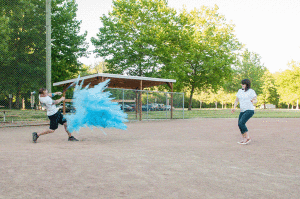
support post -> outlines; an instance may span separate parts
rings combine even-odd
[[[66,113],[65,99],[63,102],[63,115],[67,114]],[[70,85],[65,85],[63,90],[64,90]],[[63,97],[67,96],[66,95],[66,91],[64,92],[63,93]]]
[[[173,119],[173,83],[171,83],[171,119]]]
[[[49,93],[51,93],[51,87],[52,89],[51,82],[51,0],[46,0],[46,87]]]
[[[139,91],[140,89],[139,94],[139,119],[141,122],[142,118],[142,89],[143,91],[142,86],[142,80],[140,80],[140,84]]]
[[[184,92],[183,94],[183,120],[184,118]]]
[[[125,112],[124,105],[124,89],[122,89],[123,99],[122,100],[122,104],[123,112]]]
[[[148,95],[148,90],[147,92],[147,120],[149,120],[148,110],[149,108],[148,102],[149,104]]]
[[[137,114],[138,116],[138,91],[134,91],[136,92],[136,101],[135,99],[136,103],[135,109],[136,115],[136,120],[138,118]]]

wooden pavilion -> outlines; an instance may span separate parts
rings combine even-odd
[[[149,77],[131,76],[113,74],[103,73],[93,74],[94,75],[85,76],[80,78],[79,83],[84,80],[83,86],[90,84],[89,87],[93,87],[98,84],[110,78],[110,82],[107,88],[112,88],[133,89],[138,91],[142,91],[145,88],[167,84],[170,88],[173,93],[173,84],[177,81],[173,79],[150,78]],[[142,92],[137,92],[137,97],[139,93],[139,95],[136,99],[136,107],[140,107],[136,111],[137,115],[139,111],[139,120],[142,121],[142,108],[141,93]],[[69,80],[53,83],[53,86],[58,86],[63,87],[63,91],[64,90],[69,87],[69,86],[78,79],[71,79]],[[70,99],[66,99],[63,103],[63,114],[65,114],[65,102],[70,102]],[[171,101],[170,103],[173,108],[173,95],[171,92]],[[173,118],[173,110],[171,107],[171,119]],[[62,95],[65,96],[65,91]]]

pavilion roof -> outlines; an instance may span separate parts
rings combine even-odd
[[[83,79],[84,81],[83,87],[89,84],[91,85],[89,86],[93,86],[110,78],[110,82],[108,86],[110,88],[115,88],[134,89],[140,89],[140,86],[142,86],[142,89],[149,87],[151,87],[165,84],[169,85],[176,82],[176,80],[172,79],[167,79],[155,78],[136,76],[130,76],[114,74],[104,73],[97,73],[99,74],[87,75],[89,76],[80,77],[80,83]],[[53,86],[61,86],[66,87],[78,79],[76,77],[75,79],[71,79],[59,82],[57,82],[53,83]]]

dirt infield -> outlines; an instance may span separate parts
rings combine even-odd
[[[81,142],[69,142],[62,126],[53,134],[41,136],[36,144],[32,143],[31,132],[44,130],[48,126],[20,127],[0,128],[0,198],[6,199],[11,198],[131,198],[266,198],[299,198],[300,192],[300,168],[299,119],[262,119],[252,118],[247,124],[253,141],[248,145],[237,145],[240,137],[237,125],[237,119],[197,119],[136,122],[128,123],[128,131],[106,129],[107,136],[98,129],[81,129],[79,134],[74,134]]]

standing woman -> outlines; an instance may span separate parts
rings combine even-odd
[[[248,130],[245,124],[254,114],[255,107],[254,106],[257,102],[257,96],[255,92],[251,87],[251,83],[249,79],[245,79],[241,81],[242,85],[242,89],[239,89],[234,105],[234,107],[231,112],[234,113],[236,107],[239,102],[240,102],[240,113],[238,123],[239,128],[241,132],[243,138],[242,141],[238,142],[238,144],[248,144],[251,140]]]

